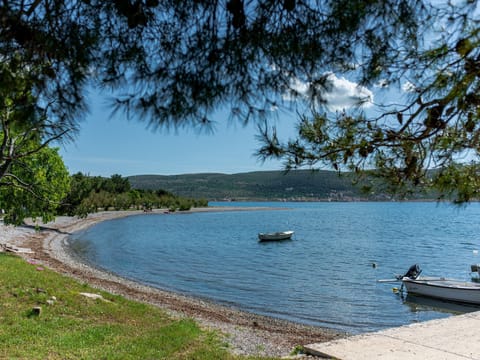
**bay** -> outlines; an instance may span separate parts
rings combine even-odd
[[[392,278],[394,274],[404,273],[413,264],[420,264],[424,275],[449,277],[470,280],[470,264],[479,263],[480,235],[480,204],[474,203],[464,207],[428,202],[423,202],[281,203],[229,203],[210,203],[211,206],[267,206],[285,209],[276,210],[157,214],[141,215],[103,222],[70,237],[71,250],[85,261],[124,277],[159,288],[208,299],[244,310],[310,325],[323,326],[355,334],[478,310],[475,306],[463,306],[396,294],[391,290],[401,284],[377,283],[378,279]],[[265,232],[294,229],[295,233],[291,241],[260,243],[257,237],[258,232]]]

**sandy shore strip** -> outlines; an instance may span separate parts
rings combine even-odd
[[[87,283],[94,287],[138,301],[149,303],[167,310],[173,316],[187,316],[196,319],[203,327],[218,330],[222,333],[232,352],[237,354],[271,356],[287,356],[295,346],[328,341],[345,337],[346,334],[323,328],[308,326],[250,313],[202,299],[187,296],[143,285],[95,268],[80,261],[69,252],[68,239],[70,234],[83,230],[99,222],[134,215],[148,216],[152,214],[162,214],[165,210],[155,210],[147,214],[140,211],[110,211],[91,214],[82,219],[74,217],[59,217],[53,222],[39,225],[39,230],[29,221],[26,226],[17,227],[7,226],[0,222],[0,244],[8,243],[19,247],[32,249],[33,253],[19,254],[27,259],[33,259],[58,272]],[[211,207],[193,209],[189,212],[214,211],[251,211],[265,209],[248,207]]]

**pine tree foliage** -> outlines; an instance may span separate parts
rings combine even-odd
[[[328,165],[338,169],[379,168],[378,173],[390,180],[393,189],[414,186],[434,186],[459,201],[467,201],[478,194],[469,178],[477,178],[478,137],[478,98],[479,50],[477,0],[463,0],[443,3],[417,0],[184,0],[113,0],[109,1],[91,0],[2,0],[0,4],[0,58],[15,73],[28,74],[36,110],[55,127],[49,138],[62,137],[65,129],[73,136],[79,121],[86,110],[85,89],[88,84],[112,93],[112,109],[144,121],[153,128],[208,127],[216,110],[228,109],[233,117],[243,122],[268,120],[279,106],[292,104],[292,100],[301,100],[298,138],[285,142],[268,126],[262,126],[260,136],[263,145],[257,154],[263,158],[275,156],[285,159],[287,168]],[[331,73],[346,77],[364,86],[380,85],[388,89],[408,83],[411,90],[406,97],[394,102],[377,103],[376,112],[326,111],[327,95],[332,88]],[[298,84],[308,84],[308,92],[300,91]],[[433,176],[427,174],[426,169],[437,169]],[[472,163],[459,162],[466,156]],[[42,142],[48,141],[48,136],[42,134]]]
[[[277,106],[288,89],[295,93],[292,82],[295,78],[323,84],[325,70],[344,69],[359,63],[363,64],[365,80],[373,78],[380,67],[388,65],[400,50],[397,44],[404,43],[403,49],[414,49],[417,41],[417,24],[427,21],[428,15],[423,4],[415,0],[364,1],[238,0],[188,0],[184,1],[120,0],[113,1],[83,0],[64,1],[56,0],[0,1],[0,54],[5,61],[15,56],[23,67],[36,68],[36,90],[41,103],[48,106],[49,118],[73,121],[86,108],[82,91],[87,83],[115,90],[114,108],[145,119],[153,126],[200,126],[210,123],[212,111],[227,106],[233,115],[244,121],[266,117],[273,107]]]
[[[366,169],[375,169],[377,175],[388,181],[391,191],[407,193],[419,188],[438,190],[441,199],[446,197],[460,204],[480,196],[479,158],[480,152],[480,99],[479,95],[480,55],[479,19],[476,1],[457,1],[431,8],[429,12],[435,21],[427,28],[420,24],[416,32],[424,31],[423,38],[417,37],[415,51],[405,50],[401,43],[395,58],[390,54],[375,67],[371,79],[381,80],[375,85],[389,90],[397,84],[396,98],[376,103],[375,110],[360,108],[334,112],[330,112],[319,106],[313,106],[310,112],[300,115],[297,137],[286,141],[279,139],[275,132],[267,126],[261,127],[260,141],[264,144],[257,154],[262,158],[275,157],[284,159],[288,169],[306,166],[315,167],[330,166],[340,171],[345,169],[359,173]],[[353,76],[359,73],[356,69],[349,73]]]

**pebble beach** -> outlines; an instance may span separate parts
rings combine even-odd
[[[246,355],[288,357],[296,346],[333,340],[342,338],[347,335],[325,328],[313,327],[249,313],[201,299],[154,288],[130,281],[82,262],[69,251],[68,238],[70,234],[87,228],[102,221],[133,215],[148,216],[153,213],[162,213],[161,209],[144,214],[140,211],[127,211],[101,212],[89,215],[85,218],[67,217],[59,217],[53,222],[45,224],[35,224],[27,221],[26,225],[18,227],[8,226],[0,222],[0,245],[9,244],[32,251],[17,254],[29,261],[34,260],[57,272],[74,278],[102,290],[161,307],[175,317],[193,317],[202,327],[219,331],[233,353]],[[190,211],[226,211],[238,210],[255,211],[255,208],[212,208],[193,209]]]

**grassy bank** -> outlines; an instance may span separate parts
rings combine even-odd
[[[174,319],[158,308],[144,304],[127,300],[122,297],[103,292],[56,273],[37,264],[33,264],[12,255],[0,253],[0,359],[248,359],[230,354],[218,335],[214,332],[202,330],[192,319]],[[93,299],[80,294],[89,293],[102,295],[102,299]]]

